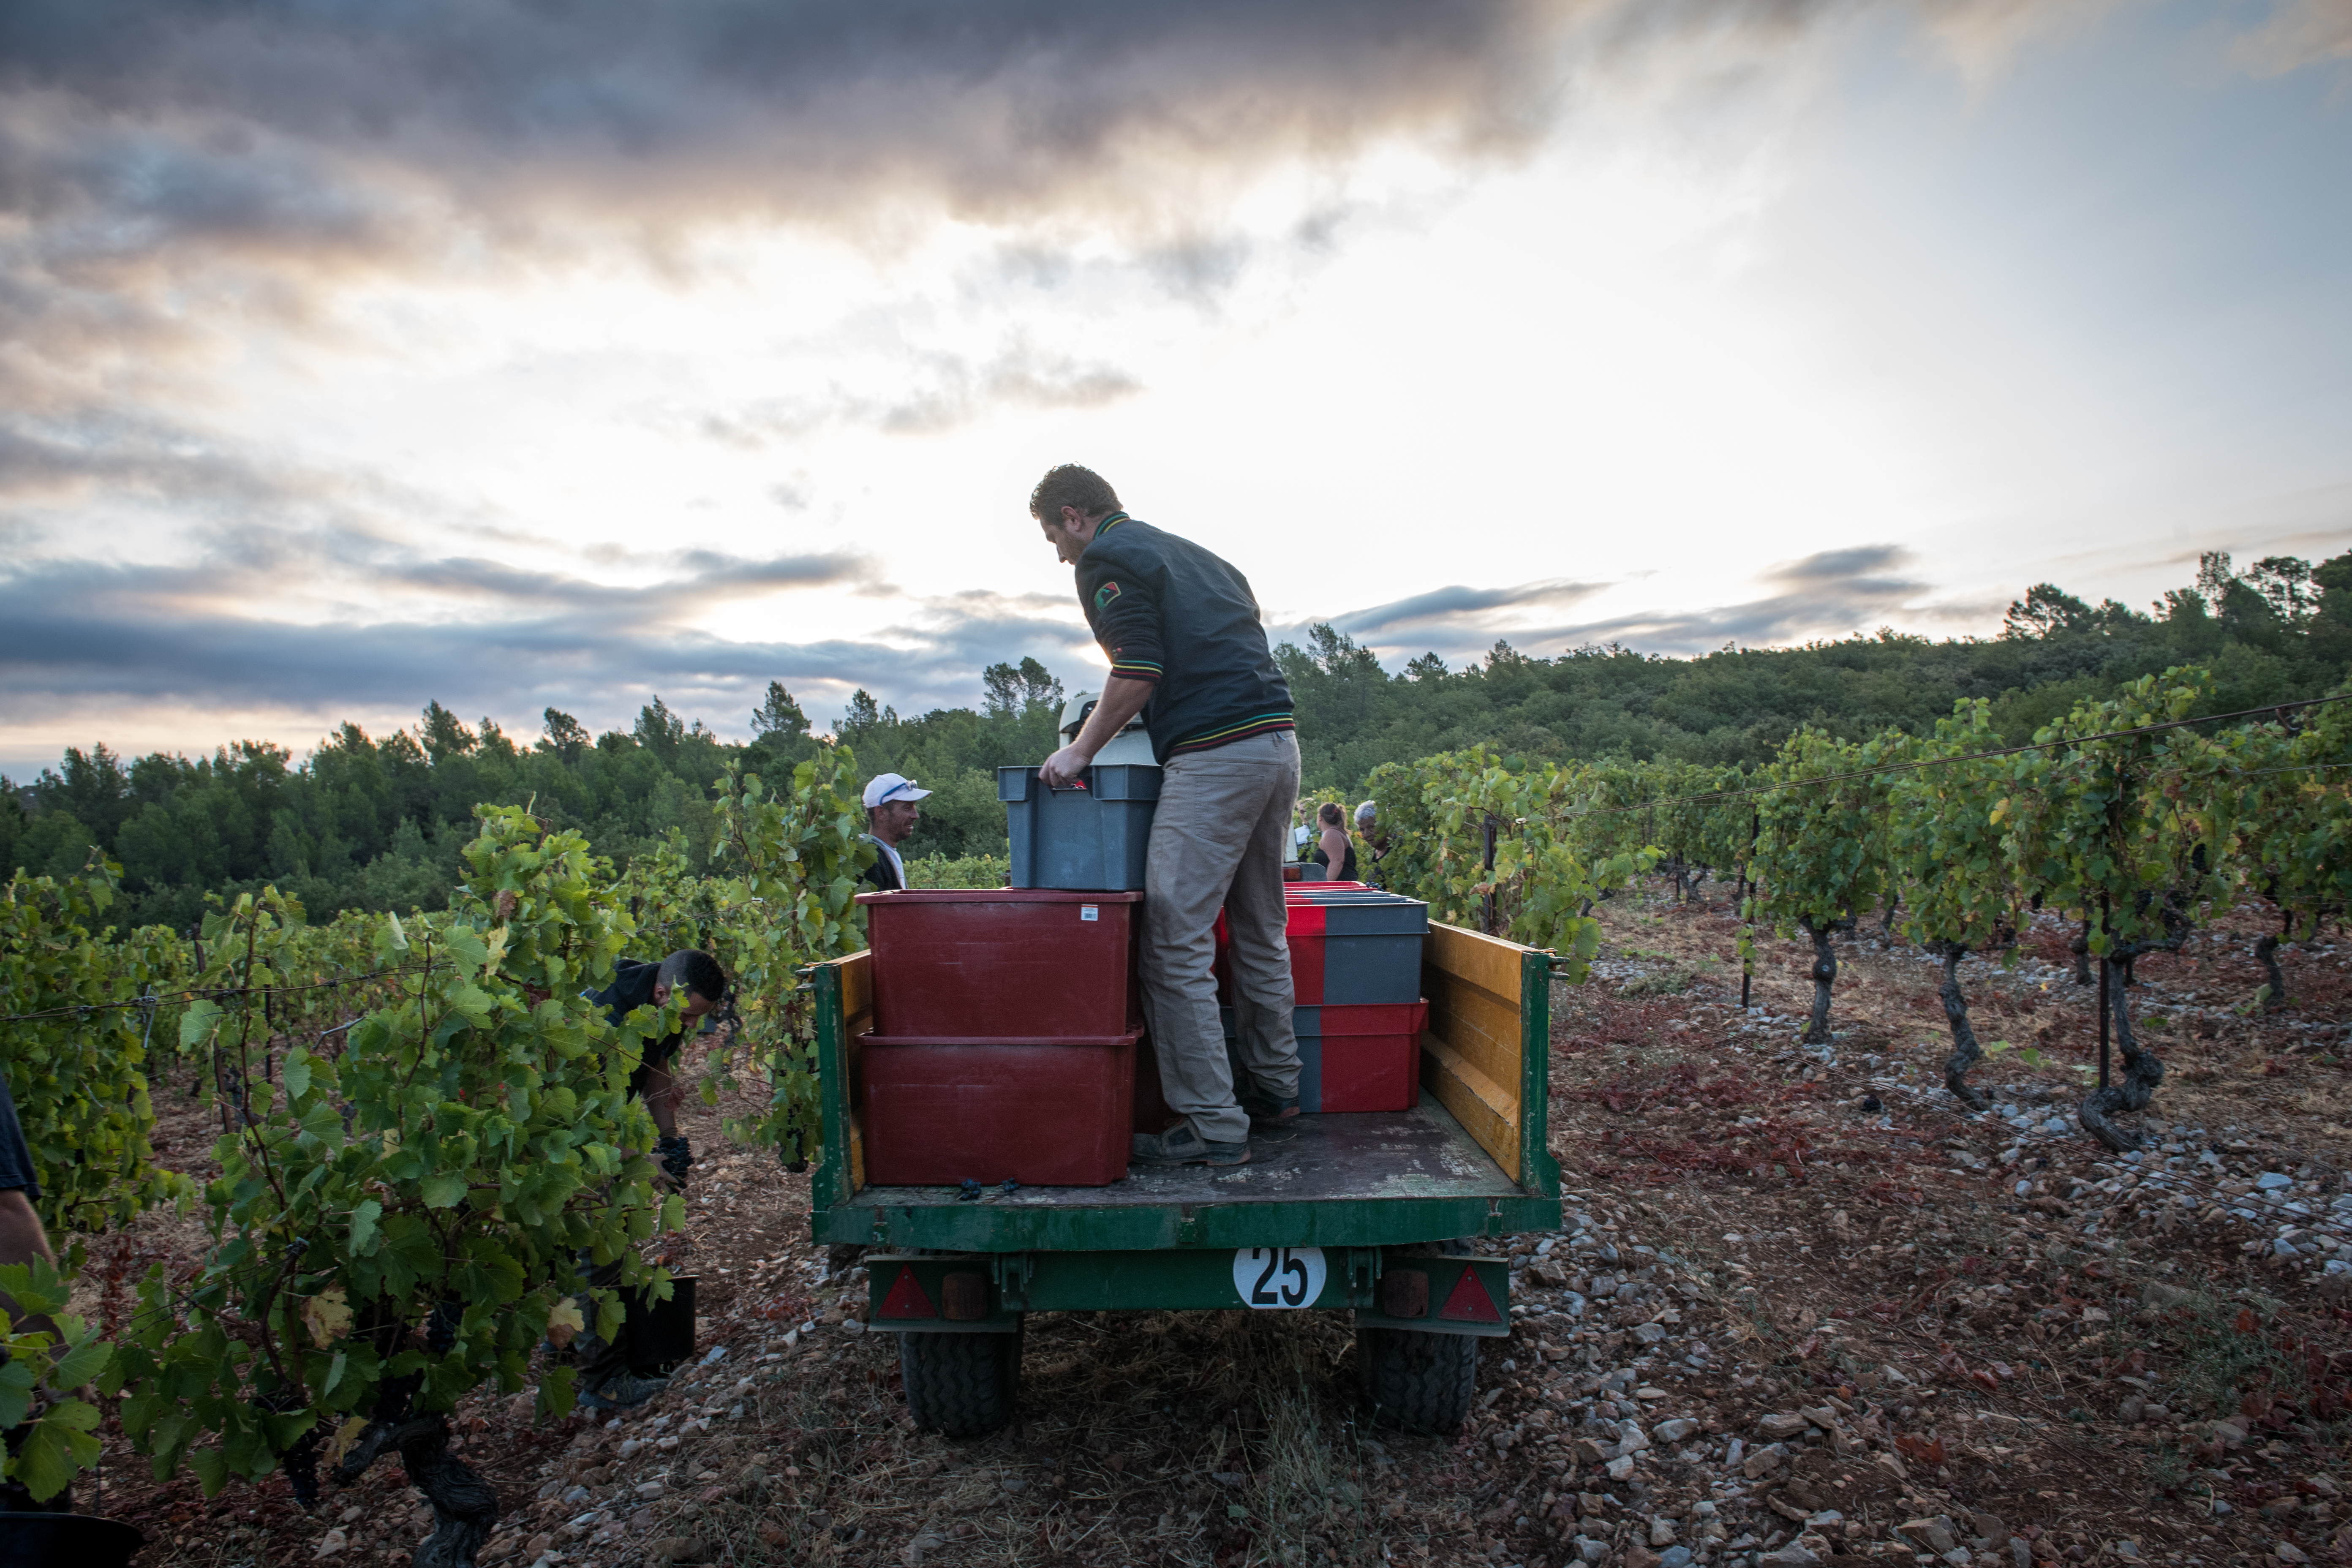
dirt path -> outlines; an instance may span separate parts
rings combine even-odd
[[[1410,1438],[1361,1426],[1351,1336],[1336,1314],[1038,1315],[1028,1326],[1021,1418],[990,1439],[951,1443],[910,1429],[887,1337],[865,1332],[863,1270],[807,1243],[806,1181],[723,1139],[719,1110],[687,1113],[699,1163],[675,1258],[699,1275],[702,1363],[640,1413],[533,1426],[528,1395],[471,1400],[458,1416],[467,1455],[499,1484],[507,1512],[485,1563],[1467,1563],[1799,1568],[1847,1556],[1988,1568],[2093,1562],[2263,1563],[2350,1558],[2342,1403],[2352,1371],[2352,1311],[2347,1311],[2352,966],[2330,949],[2284,954],[2294,1006],[2254,1018],[2253,925],[2141,966],[2134,1009],[2168,1067],[2139,1159],[2108,1157],[2072,1124],[2091,1040],[2089,990],[2074,986],[2063,930],[2036,930],[2015,971],[1965,965],[1980,1037],[2046,1053],[2039,1072],[1999,1053],[1974,1075],[2001,1110],[1970,1116],[1941,1087],[1948,1046],[1930,962],[1867,939],[1843,943],[1831,1045],[1800,1047],[1810,952],[1767,941],[1750,1012],[1739,1010],[1733,925],[1722,903],[1675,906],[1659,890],[1603,905],[1609,937],[1595,981],[1557,997],[1553,1119],[1570,1222],[1557,1234],[1513,1238],[1515,1333],[1482,1347],[1479,1413],[1455,1438]],[[150,1531],[142,1565],[407,1562],[425,1521],[391,1464],[303,1518],[278,1480],[206,1501],[186,1478],[158,1488],[110,1435],[103,1507]],[[108,1268],[194,1256],[194,1223],[154,1215],[94,1248],[93,1309]],[[210,1135],[196,1103],[158,1094],[173,1151],[200,1172]]]

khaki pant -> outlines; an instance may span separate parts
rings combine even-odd
[[[1301,1069],[1293,1026],[1294,991],[1288,958],[1281,867],[1299,784],[1300,761],[1294,733],[1282,731],[1171,759],[1165,769],[1149,846],[1140,961],[1145,1008],[1166,1101],[1204,1139],[1226,1142],[1247,1141],[1249,1119],[1236,1102],[1212,973],[1214,916],[1223,909],[1231,937],[1228,962],[1240,1062],[1255,1082],[1241,1084],[1280,1101],[1297,1098]]]

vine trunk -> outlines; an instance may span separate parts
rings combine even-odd
[[[2139,1047],[2131,1025],[2126,989],[2131,959],[2111,954],[2103,963],[2111,1025],[2121,1058],[2122,1073],[2111,1085],[2092,1091],[2080,1109],[2080,1121],[2084,1129],[2113,1151],[2126,1152],[2141,1147],[2137,1133],[2116,1125],[2112,1119],[2119,1113],[2135,1115],[2146,1107],[2163,1077],[2164,1066],[2152,1052]]]
[[[1970,951],[1965,943],[1947,942],[1935,946],[1944,962],[1940,997],[1955,1048],[1946,1065],[1946,1088],[1972,1110],[1983,1110],[1990,1104],[1987,1096],[1966,1081],[1966,1074],[1984,1057],[1969,1020],[1966,999],[1958,977],[1958,965]]]

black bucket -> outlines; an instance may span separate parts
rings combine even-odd
[[[118,1520],[68,1513],[0,1511],[0,1561],[16,1568],[123,1568],[146,1542],[143,1533],[132,1526]]]
[[[682,1276],[672,1279],[673,1295],[666,1301],[650,1300],[643,1290],[625,1291],[626,1315],[624,1330],[631,1369],[642,1374],[662,1373],[694,1357],[696,1345],[695,1277]]]

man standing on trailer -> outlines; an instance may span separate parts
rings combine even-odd
[[[1253,593],[1238,570],[1206,549],[1129,517],[1108,482],[1087,468],[1066,464],[1048,472],[1033,491],[1029,510],[1062,561],[1075,565],[1080,604],[1112,667],[1102,696],[1076,738],[1040,769],[1047,785],[1075,784],[1104,745],[1140,711],[1164,773],[1148,850],[1140,963],[1144,1003],[1167,1104],[1181,1118],[1168,1129],[1136,1132],[1132,1157],[1138,1163],[1234,1165],[1250,1161],[1249,1131],[1297,1116],[1301,1069],[1295,1035],[1282,868],[1300,772],[1290,692],[1272,658]],[[1225,912],[1239,1060],[1252,1081],[1236,1086],[1227,1058],[1212,969],[1214,920]]]

